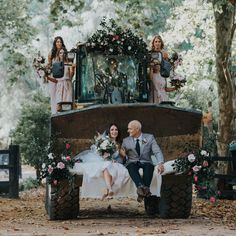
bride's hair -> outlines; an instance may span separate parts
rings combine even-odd
[[[116,139],[116,142],[120,144],[121,143],[120,132],[118,125],[114,123],[111,123],[108,127],[108,128],[105,132],[106,135],[110,136],[110,129],[112,126],[116,126],[116,127],[118,131],[118,135]]]

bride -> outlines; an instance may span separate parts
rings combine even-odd
[[[106,187],[103,191],[102,199],[107,197],[111,197],[118,192],[121,187],[128,181],[129,175],[126,169],[123,165],[123,160],[122,156],[125,156],[125,153],[120,144],[120,133],[117,125],[113,123],[109,126],[107,131],[102,134],[101,138],[104,140],[110,140],[114,144],[115,150],[110,159],[107,159],[106,156],[101,153],[96,145],[92,145],[89,150],[84,151],[75,157],[77,160],[81,160],[81,162],[75,164],[74,171],[78,171],[83,174],[82,195],[85,197],[98,196],[102,195],[100,193],[96,193],[96,191],[100,192],[102,189],[97,189],[103,185],[99,183],[99,179],[103,178]]]

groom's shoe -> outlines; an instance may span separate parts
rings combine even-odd
[[[144,198],[144,197],[140,195],[138,195],[137,200],[140,204],[143,200]]]
[[[150,197],[152,195],[150,191],[150,188],[145,186],[143,188],[144,196],[146,197]]]
[[[142,202],[145,196],[144,190],[144,186],[140,186],[137,188],[137,192],[138,196],[137,200],[140,204]]]
[[[145,196],[144,187],[145,186],[139,186],[137,189],[137,193],[139,196],[143,196],[144,197]]]

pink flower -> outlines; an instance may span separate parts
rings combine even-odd
[[[198,176],[194,176],[194,181],[196,184],[198,180]]]
[[[66,143],[66,148],[67,150],[70,149],[71,145],[68,143]]]
[[[62,162],[58,162],[57,164],[57,168],[60,169],[64,169],[65,168],[65,164]]]
[[[221,191],[216,192],[219,194],[217,195],[221,195]]]
[[[207,188],[208,187],[204,186],[203,185],[202,190],[206,190]]]
[[[203,167],[207,167],[208,165],[208,161],[204,160],[203,163]]]
[[[50,175],[53,171],[53,168],[50,164],[48,167],[48,171]]]
[[[216,200],[215,197],[210,197],[210,202],[215,203]]]
[[[195,166],[192,168],[194,172],[198,172],[201,168],[201,166]]]
[[[70,161],[71,159],[70,155],[69,157],[68,155],[66,158],[67,161]]]
[[[53,184],[56,185],[57,185],[58,181],[57,180],[53,180]]]
[[[119,36],[118,35],[114,35],[112,39],[112,41],[116,41],[119,40]]]

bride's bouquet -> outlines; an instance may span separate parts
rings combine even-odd
[[[97,148],[98,153],[105,159],[110,160],[112,159],[112,156],[116,151],[117,150],[116,145],[110,138],[109,136],[105,136],[105,135],[98,134],[94,139],[95,139],[95,144]]]

